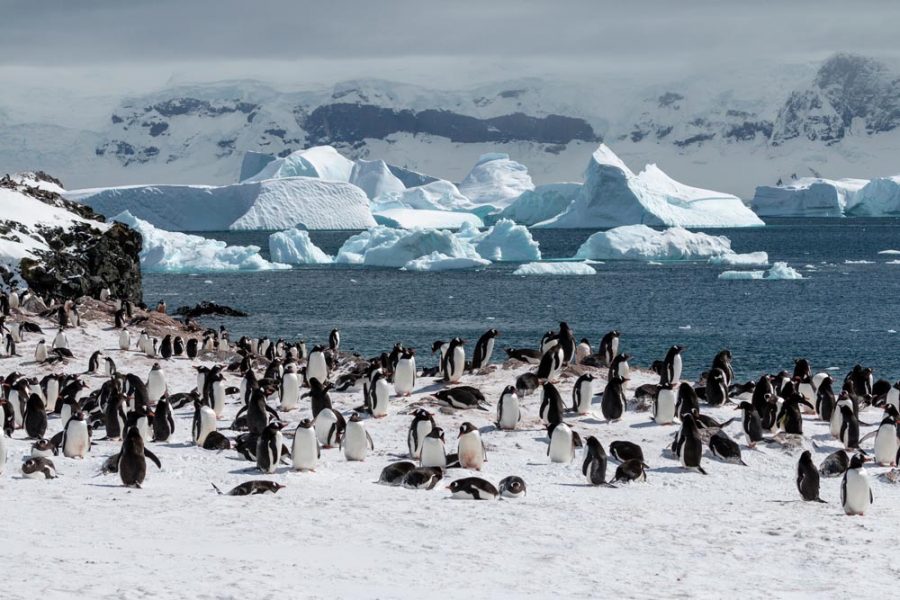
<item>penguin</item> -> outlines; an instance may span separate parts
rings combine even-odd
[[[589,436],[586,440],[586,445],[584,453],[585,457],[582,466],[582,473],[586,478],[588,483],[595,486],[606,484],[607,458],[606,452],[599,440],[594,436]]]
[[[165,301],[161,299],[157,304],[155,309],[157,313],[164,314],[166,314],[167,308],[167,306]]]
[[[556,331],[548,330],[542,337],[540,345],[540,352],[542,355],[547,353],[551,349],[559,345],[559,335]]]
[[[12,333],[8,333],[5,337],[5,349],[7,356],[13,357],[18,356],[15,337]]]
[[[99,349],[91,354],[89,361],[87,370],[87,374],[95,374],[98,372],[100,365],[100,358],[104,355]]]
[[[509,359],[511,359],[530,364],[539,364],[543,354],[541,351],[526,348],[522,349],[506,348],[505,351]]]
[[[226,388],[224,374],[217,372],[208,377],[206,383],[208,391],[210,406],[218,419],[224,418],[225,405],[226,401]]]
[[[592,399],[593,397],[593,382],[594,378],[592,374],[587,373],[580,376],[575,382],[572,393],[573,399],[573,411],[580,415],[586,415],[590,413]]]
[[[286,369],[284,374],[281,379],[281,384],[279,387],[280,404],[279,409],[283,411],[290,411],[297,408],[300,400],[300,388],[301,382],[299,377],[295,371],[291,369]]]
[[[681,379],[682,369],[682,353],[683,347],[679,345],[674,345],[668,350],[663,362],[663,367],[660,376],[660,383],[679,383]]]
[[[400,486],[407,474],[416,468],[415,463],[410,461],[399,461],[390,464],[383,468],[379,477],[378,483],[391,486]]]
[[[881,466],[896,466],[897,462],[898,451],[900,451],[900,429],[897,428],[900,423],[900,412],[891,404],[886,404],[883,419],[875,433],[874,456],[874,461]],[[865,437],[868,437],[873,434],[869,434]]]
[[[598,351],[604,366],[608,367],[612,366],[613,360],[618,356],[619,340],[620,335],[617,330],[613,330],[606,333],[602,338],[599,345]]]
[[[33,442],[31,449],[30,456],[35,457],[43,457],[47,458],[58,455],[58,449],[50,440],[43,438]],[[0,459],[2,459],[3,455],[0,455]],[[2,432],[0,432],[0,436],[2,436]]]
[[[203,447],[209,434],[217,430],[216,415],[212,408],[207,405],[200,399],[194,401],[195,411],[192,423],[192,439],[197,446]]]
[[[310,419],[306,418],[301,420],[295,430],[292,446],[292,466],[294,471],[314,471],[318,461],[321,456],[321,448],[317,438],[313,423]]]
[[[448,407],[462,410],[469,409],[489,410],[484,396],[480,390],[472,386],[464,386],[464,385],[437,391],[433,395],[438,402]]]
[[[644,463],[644,457],[642,449],[639,445],[628,441],[617,440],[610,443],[609,448],[609,454],[618,462],[623,463],[629,460],[638,460]]]
[[[29,457],[22,463],[22,472],[24,477],[32,479],[53,479],[57,477],[56,469],[53,463],[50,459],[43,457]]]
[[[39,439],[43,437],[47,429],[48,422],[47,421],[46,408],[43,400],[37,393],[32,393],[27,400],[24,413],[24,428],[29,439]]]
[[[276,421],[268,424],[259,436],[257,443],[256,460],[256,466],[261,472],[270,474],[275,472],[277,466],[281,458],[283,442],[283,435],[281,431],[283,425]]]
[[[481,470],[483,463],[487,460],[486,455],[486,451],[478,429],[471,422],[464,422],[460,427],[458,439],[458,455],[460,466],[467,469]]]
[[[575,364],[582,364],[588,357],[592,355],[592,349],[589,340],[586,338],[582,338],[576,347],[575,354]]]
[[[734,381],[734,372],[732,366],[732,355],[729,349],[725,349],[716,354],[712,363],[711,370],[719,369],[724,375],[726,390]]]
[[[441,468],[420,466],[411,470],[403,477],[401,485],[407,489],[419,489],[432,490],[443,477],[443,472]]]
[[[169,360],[173,354],[172,338],[171,334],[166,334],[162,340],[159,346],[159,356],[165,360]]]
[[[755,449],[756,443],[763,440],[763,430],[760,417],[753,405],[749,402],[743,400],[736,409],[743,410],[742,419],[742,428],[747,440],[748,446]]]
[[[63,455],[68,458],[85,458],[89,452],[91,444],[89,428],[81,411],[75,411],[68,420],[63,430],[62,443]]]
[[[885,402],[886,405],[891,405],[899,411],[900,411],[900,380],[891,386],[886,395]]]
[[[849,467],[850,460],[846,452],[841,449],[829,454],[822,462],[819,467],[818,471],[821,477],[826,477],[831,478],[843,475]]]
[[[35,362],[40,363],[46,362],[48,355],[48,350],[45,342],[43,339],[38,341],[35,350],[34,358]]]
[[[616,374],[607,384],[604,390],[601,402],[601,411],[604,418],[610,422],[617,421],[622,418],[626,407],[626,399],[623,385],[625,381]]]
[[[705,389],[705,398],[707,403],[711,406],[722,406],[728,399],[728,386],[727,375],[719,368],[714,368],[709,372]]]
[[[332,387],[331,383],[322,384],[315,378],[309,379],[310,391],[302,396],[302,398],[310,397],[312,414],[314,419],[324,408],[333,408],[331,399],[329,392]]]
[[[154,363],[148,375],[146,386],[149,400],[154,403],[165,394],[167,390],[167,386],[165,373],[159,363]]]
[[[186,348],[186,355],[190,360],[194,360],[198,357],[199,353],[199,340],[195,338],[190,338],[187,343]]]
[[[561,346],[555,345],[543,355],[540,361],[536,375],[538,379],[544,381],[555,382],[558,378],[566,364],[564,358],[564,351]]]
[[[539,409],[539,415],[545,425],[554,425],[562,422],[563,413],[565,412],[565,406],[561,396],[556,386],[548,382],[542,386],[541,403]]]
[[[339,446],[345,434],[346,422],[342,414],[330,407],[321,410],[314,420],[314,426],[319,443],[326,449]]]
[[[532,394],[540,387],[540,381],[534,373],[523,373],[517,377],[515,387],[517,395],[521,398],[523,398]]]
[[[108,377],[114,377],[117,373],[117,368],[116,364],[112,358],[108,356],[104,358],[104,375]]]
[[[137,428],[130,428],[126,434],[119,455],[117,471],[124,486],[141,488],[146,475],[146,458],[150,458],[161,470],[161,463],[154,453],[145,447],[143,438]]]
[[[797,471],[796,484],[801,497],[805,501],[813,501],[822,503],[826,502],[820,498],[820,475],[813,462],[810,451],[807,450],[802,453],[797,466]]]
[[[366,429],[359,414],[354,411],[347,422],[345,433],[341,445],[346,461],[364,461],[369,449],[374,450],[374,444],[370,435]]]
[[[487,366],[490,362],[493,351],[496,338],[500,335],[498,330],[494,329],[489,329],[477,340],[473,353],[471,368],[472,371],[476,371]]]
[[[116,440],[120,439],[125,431],[126,419],[126,415],[125,406],[126,400],[123,395],[117,394],[107,402],[105,414],[106,432],[106,438],[110,440]]]
[[[851,458],[849,468],[844,474],[841,486],[841,502],[846,515],[864,515],[866,511],[874,501],[874,497],[864,467],[865,456],[857,453]]]
[[[572,330],[566,322],[560,322],[559,329],[559,345],[563,351],[563,363],[566,365],[570,364],[574,361],[576,348],[576,344],[574,334]]]
[[[498,429],[510,431],[516,429],[519,423],[522,419],[522,412],[520,408],[520,404],[519,397],[514,386],[508,385],[503,391],[497,404],[497,420],[496,422]]]
[[[151,439],[151,430],[149,409],[144,405],[137,404],[134,410],[130,411],[126,414],[126,425],[125,430],[132,428],[136,429],[140,434],[145,443]]]
[[[153,442],[167,442],[175,432],[175,424],[173,414],[168,399],[164,397],[159,400],[154,408],[153,423]]]
[[[676,394],[674,390],[674,384],[670,383],[666,383],[659,386],[657,394],[652,403],[652,413],[655,422],[660,425],[669,425],[675,422],[676,408]]]
[[[332,352],[336,353],[339,351],[341,339],[340,332],[338,329],[332,329],[329,335],[329,347]]]
[[[627,381],[630,374],[630,367],[627,361],[630,359],[630,355],[626,354],[619,354],[614,357],[612,362],[609,367],[607,379],[610,380],[616,377]]]
[[[259,435],[270,422],[270,417],[276,420],[279,419],[277,412],[267,405],[267,396],[273,391],[269,388],[258,388],[252,390],[249,402],[237,412],[236,419],[242,415],[246,415],[247,426],[250,432]],[[215,412],[211,410],[214,416]]]
[[[384,375],[380,372],[377,372],[370,388],[370,396],[367,404],[371,413],[374,418],[382,418],[387,416],[390,396],[390,385]]]
[[[848,407],[853,408],[853,403],[849,395],[846,391],[842,391],[839,396],[832,412],[830,423],[830,432],[833,437],[840,439],[840,435],[843,423],[843,413],[841,409],[845,406]]]
[[[432,355],[439,353],[438,369],[439,379],[446,379],[445,364],[445,357],[450,344],[441,340],[435,340],[432,345]]]
[[[548,426],[548,432],[550,439],[547,451],[547,455],[552,463],[570,463],[575,457],[575,449],[576,443],[577,435],[564,421]]]
[[[713,455],[725,462],[748,466],[742,459],[740,446],[735,441],[730,438],[724,430],[721,429],[709,438],[708,447]]]
[[[412,459],[416,460],[420,458],[422,448],[425,438],[432,430],[435,426],[434,418],[431,413],[424,409],[420,408],[413,411],[413,420],[410,425],[407,438],[409,454]]]
[[[454,499],[493,500],[499,496],[499,492],[495,486],[489,482],[481,478],[475,477],[468,477],[453,481],[448,487]]]
[[[679,458],[683,467],[698,471],[702,474],[706,475],[706,471],[702,468],[701,463],[703,449],[699,431],[696,425],[692,414],[685,414],[682,419],[682,426],[678,434],[673,445],[673,451]]]
[[[242,483],[227,492],[223,494],[215,484],[211,484],[219,495],[237,496],[256,495],[270,493],[275,493],[287,486],[275,482],[266,480],[254,480]]]
[[[527,491],[525,482],[520,476],[507,476],[500,481],[498,487],[501,498],[517,499],[526,495]]]
[[[128,329],[122,329],[119,334],[118,341],[119,350],[123,351],[127,351],[130,349],[131,341],[131,335]]]
[[[845,405],[840,408],[842,415],[842,419],[840,435],[840,439],[844,445],[845,450],[859,449],[859,423],[851,407]]]
[[[328,381],[328,366],[323,347],[316,345],[310,354],[307,363],[306,376],[307,380],[315,378],[324,383]]]
[[[415,351],[412,349],[404,349],[402,355],[399,356],[397,363],[393,371],[393,381],[395,393],[400,396],[410,396],[416,384],[416,370]]]
[[[833,389],[833,380],[830,376],[826,375],[818,385],[816,393],[816,412],[820,419],[826,421],[830,421],[834,410],[836,401]]]
[[[803,420],[800,405],[804,405],[815,411],[815,408],[800,394],[795,392],[783,401],[782,406],[776,421],[778,425],[785,433],[802,435],[803,431]],[[858,440],[858,429],[857,431],[857,442]]]
[[[446,352],[443,356],[442,363],[442,371],[444,375],[444,381],[451,383],[458,383],[463,375],[465,368],[465,351],[464,347],[465,341],[458,337],[454,337],[451,341]]]
[[[646,481],[646,473],[645,471],[646,465],[642,462],[636,459],[632,459],[624,462],[618,466],[613,479],[610,483],[640,481]]]
[[[68,349],[69,347],[68,340],[66,335],[62,328],[60,329],[54,339],[52,343],[52,349]]]
[[[184,355],[185,351],[185,346],[183,338],[180,336],[175,336],[173,343],[173,355],[176,357],[180,357]]]
[[[0,431],[0,476],[4,472],[7,461],[8,453],[8,446],[7,439],[6,435],[4,431]]]
[[[440,427],[434,426],[428,434],[424,438],[420,454],[420,467],[432,467],[447,468],[447,460],[444,437],[444,432]]]

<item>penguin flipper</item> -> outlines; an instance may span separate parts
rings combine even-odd
[[[365,431],[366,435],[367,441],[372,451],[373,450],[374,452],[375,446],[374,448],[374,443],[368,431]]]
[[[696,468],[701,474],[706,475],[708,474],[702,467],[698,465]]]
[[[223,493],[215,484],[211,482],[212,487],[213,487],[218,494],[219,495],[223,495]]]
[[[161,463],[159,459],[153,452],[148,449],[144,448],[144,453],[146,457],[151,459],[157,466],[160,470],[162,468]]]

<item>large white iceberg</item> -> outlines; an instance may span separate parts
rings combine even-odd
[[[270,179],[278,179],[302,176],[334,181],[349,182],[354,166],[353,162],[340,154],[332,146],[319,146],[293,152],[285,157],[276,159],[269,163],[256,174],[250,177],[245,181],[262,181]]]
[[[315,245],[310,239],[308,231],[293,228],[271,234],[268,240],[269,250],[271,259],[276,262],[294,265],[307,264],[327,264],[333,262],[333,258]]]
[[[364,229],[376,225],[369,206],[369,200],[361,189],[352,184],[305,177],[292,177],[283,179],[273,179],[221,186],[181,185],[152,185],[89,189],[67,192],[67,198],[80,202],[109,217],[125,211],[162,229],[173,231],[274,230],[281,230],[301,225],[310,230]]]
[[[384,161],[380,160],[369,161],[365,160],[357,160],[353,167],[350,177],[350,182],[363,190],[370,199],[374,199],[384,194],[391,193],[402,193],[406,188],[402,181],[395,176]]]
[[[564,213],[536,226],[552,228],[603,228],[634,224],[691,227],[728,227],[759,226],[765,224],[738,198],[730,194],[692,187],[673,180],[654,164],[647,165],[637,176],[605,145],[601,145],[594,153],[586,171],[586,180],[575,200]]]
[[[757,186],[751,205],[754,211],[761,216],[782,217],[841,217],[858,203],[858,193],[868,182],[862,179],[846,179],[834,180],[819,178],[801,178],[786,185],[774,186]]]
[[[718,275],[718,279],[733,280],[794,280],[803,279],[802,274],[784,262],[775,262],[768,271],[726,271]]]
[[[596,270],[589,265],[583,262],[536,262],[521,265],[512,273],[515,275],[573,275],[577,276],[584,275],[592,275],[596,274]]]
[[[487,204],[499,208],[506,207],[525,192],[534,189],[534,184],[525,166],[510,159],[508,155],[503,153],[488,153],[481,156],[476,164],[460,184],[459,191],[473,203],[479,205]]]
[[[404,265],[403,270],[426,272],[452,270],[482,267],[492,264],[489,260],[479,258],[463,257],[451,257],[436,251],[428,255],[411,260]]]
[[[717,256],[734,254],[730,240],[724,236],[715,236],[698,232],[694,232],[678,227],[657,231],[645,225],[628,225],[593,234],[584,242],[577,252],[575,258],[580,259],[607,260],[689,260],[706,259]]]
[[[502,219],[487,231],[471,238],[479,255],[484,258],[493,261],[505,261],[520,262],[541,260],[541,254],[539,244],[533,240],[530,232],[525,226],[515,224],[512,220]],[[468,230],[461,235],[468,235]]]
[[[900,176],[892,176],[873,179],[860,189],[856,196],[857,202],[852,206],[848,207],[846,213],[851,216],[895,216],[900,214]]]
[[[445,230],[423,229],[405,230],[379,226],[355,235],[350,238],[341,246],[335,259],[336,263],[356,264],[385,267],[404,267],[412,261],[436,252],[446,258],[459,258],[483,260],[469,241]]]
[[[509,218],[517,223],[530,226],[557,216],[567,209],[578,194],[582,186],[577,183],[555,183],[537,186],[534,190],[524,192],[508,206],[499,213],[499,218]]]
[[[373,202],[373,212],[377,212],[382,209],[401,207],[414,209],[427,210],[467,211],[476,207],[467,197],[465,197],[453,183],[443,180],[436,180],[423,185],[401,190],[388,190],[379,195]]]
[[[483,227],[483,221],[476,215],[471,213],[440,210],[426,210],[414,209],[389,205],[376,205],[374,213],[374,219],[378,224],[396,228],[411,229],[421,228],[440,229],[458,229],[466,225],[478,228]]]
[[[164,231],[126,211],[115,216],[113,220],[123,223],[138,231],[143,239],[142,249],[139,256],[142,272],[188,273],[226,271],[256,271],[290,269],[289,265],[266,261],[259,255],[259,246],[228,246],[225,242],[177,232]]]

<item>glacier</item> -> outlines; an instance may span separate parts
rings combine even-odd
[[[509,155],[504,153],[487,153],[480,156],[476,164],[459,185],[459,191],[473,203],[479,205],[490,205],[497,208],[504,208],[510,204],[523,193],[534,189],[534,184],[525,166],[510,159]]]
[[[529,226],[551,219],[565,211],[575,198],[583,185],[576,183],[554,183],[537,186],[532,190],[524,192],[498,214],[498,217],[511,219],[517,223]]]
[[[261,257],[259,246],[229,246],[224,242],[188,234],[163,230],[125,211],[113,217],[113,220],[124,224],[139,232],[144,240],[140,256],[141,271],[151,273],[196,273],[226,271],[261,271],[290,269],[289,265],[267,261]]]
[[[261,171],[245,180],[249,182],[288,178],[301,176],[349,183],[355,163],[342,155],[332,146],[316,146],[303,150],[295,151],[285,157],[276,159],[264,166]]]
[[[593,234],[581,245],[574,259],[609,260],[694,260],[734,254],[730,240],[724,236],[715,236],[698,232],[691,232],[680,227],[674,227],[659,231],[653,229],[645,225],[628,225]]]
[[[329,264],[333,262],[333,258],[315,245],[310,239],[308,231],[293,228],[271,234],[268,239],[269,250],[272,261],[293,265],[312,264]]]
[[[760,226],[765,224],[738,198],[730,194],[695,188],[673,180],[654,164],[649,164],[636,176],[608,146],[601,144],[590,159],[586,172],[584,185],[567,210],[556,217],[537,224],[536,227],[557,228],[604,228],[635,224],[690,227],[731,227]]]
[[[768,271],[726,271],[719,274],[718,279],[729,280],[796,280],[803,279],[803,275],[795,269],[791,267],[785,262],[775,262]]]
[[[760,216],[781,217],[841,217],[858,202],[857,195],[869,181],[862,179],[843,179],[835,180],[820,178],[801,178],[788,184],[779,186],[758,186],[751,202],[752,209]]]
[[[589,265],[583,262],[533,262],[520,265],[513,273],[513,275],[571,275],[576,276],[596,274],[596,270]]]

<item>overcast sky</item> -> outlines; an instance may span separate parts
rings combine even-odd
[[[816,60],[840,50],[884,56],[900,53],[895,31],[900,20],[900,2],[851,2],[795,0],[788,2],[739,2],[698,0],[640,1],[557,0],[541,2],[525,0],[455,1],[401,0],[380,1],[317,0],[3,0],[0,71],[27,80],[51,81],[63,87],[81,85],[126,92],[176,81],[250,77],[286,84],[370,76],[447,85],[529,75],[590,76],[606,72],[637,72],[704,64],[719,68],[760,60],[798,61]]]

